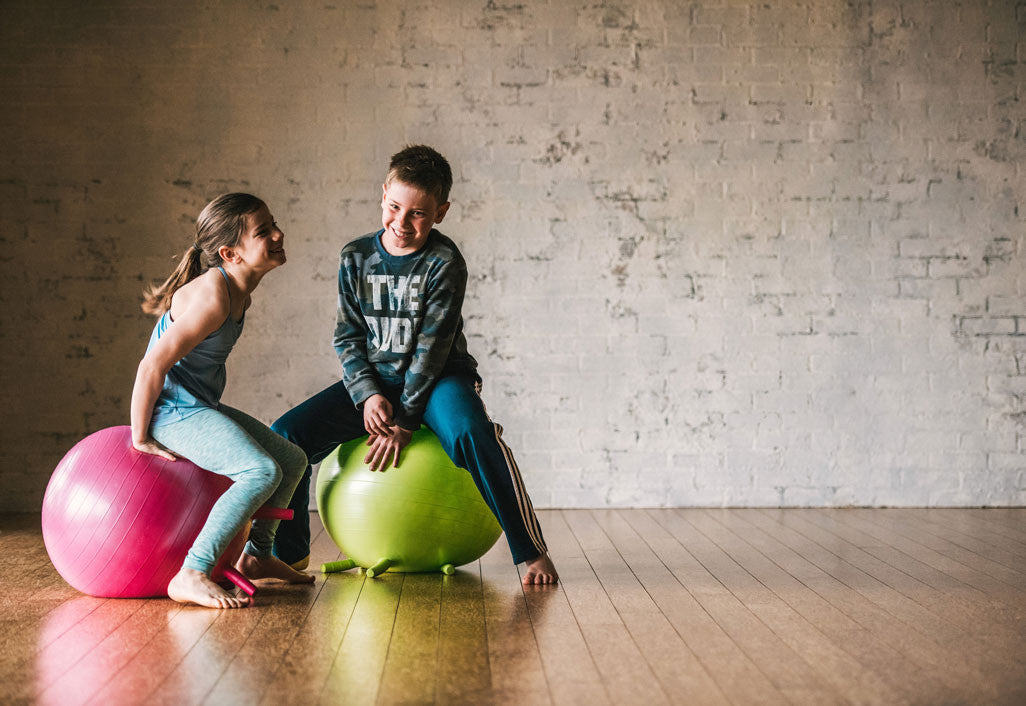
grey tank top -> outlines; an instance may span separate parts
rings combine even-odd
[[[231,318],[231,288],[224,267],[218,267],[229,293],[229,314],[221,326],[202,341],[173,366],[165,377],[163,387],[154,408],[151,424],[157,426],[179,421],[205,408],[217,409],[226,383],[226,360],[243,329],[245,312],[238,322]],[[148,352],[173,324],[169,308],[156,323],[147,346]]]

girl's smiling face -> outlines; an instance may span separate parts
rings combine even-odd
[[[278,226],[266,205],[262,205],[259,209],[246,215],[246,227],[237,245],[231,249],[236,256],[256,270],[267,271],[285,263],[284,234]]]
[[[449,202],[438,205],[434,197],[416,187],[394,179],[383,186],[382,210],[382,225],[384,229],[382,243],[386,251],[392,255],[403,255],[415,253],[424,246],[433,226],[442,221],[449,206]]]

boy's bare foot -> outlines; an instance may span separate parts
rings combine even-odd
[[[248,596],[237,597],[228,593],[216,584],[203,572],[182,567],[168,585],[168,596],[175,601],[186,603],[192,603],[206,607],[226,609],[245,607],[251,602]]]
[[[525,562],[526,572],[521,582],[525,585],[548,584],[554,584],[558,582],[558,575],[553,563],[547,554],[543,554],[530,561]]]
[[[313,583],[315,579],[313,575],[296,570],[273,555],[269,555],[265,557],[254,557],[243,552],[236,563],[235,568],[249,579],[256,579],[273,578],[292,583]]]

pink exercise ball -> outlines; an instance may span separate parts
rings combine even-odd
[[[104,597],[141,597],[166,596],[169,580],[179,571],[189,548],[205,522],[215,501],[232,484],[228,478],[207,471],[184,459],[171,461],[135,450],[132,444],[130,426],[118,426],[97,431],[76,444],[58,464],[47,486],[42,507],[42,533],[47,552],[58,573],[73,587],[89,595]],[[234,538],[214,570],[214,580],[223,580],[225,567],[241,553],[249,527]]]

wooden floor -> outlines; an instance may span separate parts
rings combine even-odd
[[[263,587],[254,608],[224,612],[179,606],[168,600],[97,599],[79,594],[61,580],[47,560],[36,515],[11,516],[0,521],[0,544],[5,560],[0,580],[0,701],[5,703],[114,704],[514,703],[521,704],[1026,704],[1026,509],[861,510],[653,510],[551,511],[539,513],[563,582],[557,587],[523,589],[504,543],[453,576],[393,573],[371,580],[355,572],[319,577],[314,587]],[[338,551],[323,532],[315,540],[314,561],[338,559]]]

